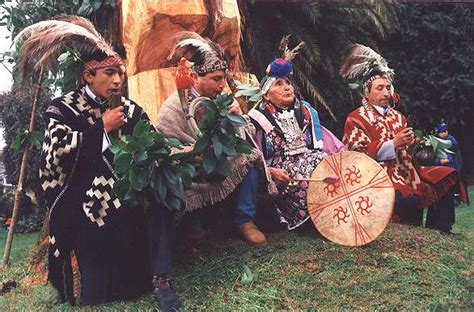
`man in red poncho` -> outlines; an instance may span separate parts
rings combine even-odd
[[[429,207],[425,226],[449,234],[455,221],[454,202],[454,188],[458,182],[458,176],[456,170],[452,168],[437,166],[417,166],[406,148],[414,142],[414,133],[412,128],[407,125],[406,117],[400,112],[396,110],[390,104],[398,100],[398,95],[394,92],[393,81],[394,71],[387,66],[387,62],[378,54],[369,48],[356,43],[343,61],[340,72],[341,76],[351,82],[357,82],[363,91],[362,105],[348,115],[345,125],[343,142],[348,149],[364,153],[378,161],[381,166],[387,171],[396,190],[396,198],[394,219],[399,219],[403,222],[420,225],[422,221],[422,208]],[[351,87],[358,87],[355,83]]]

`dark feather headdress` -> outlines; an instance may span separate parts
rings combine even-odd
[[[113,65],[123,65],[122,61],[112,47],[97,31],[91,22],[83,17],[75,16],[63,16],[54,20],[42,21],[27,27],[15,37],[15,42],[17,53],[17,69],[20,74],[21,78],[27,77],[29,73],[41,67],[46,71],[50,70],[55,71],[57,68],[59,55],[68,47],[75,49],[81,57],[87,55],[91,56],[96,55],[107,60],[108,66]],[[100,64],[96,63],[89,65],[97,67]]]
[[[175,37],[175,44],[169,54],[167,59],[176,63],[182,57],[190,58],[194,62],[193,71],[199,74],[211,72],[217,70],[227,70],[227,66],[226,57],[224,51],[220,45],[214,42],[209,39],[205,38],[194,32],[180,32]]]
[[[343,58],[339,72],[340,76],[352,85],[354,89],[358,87],[367,85],[369,82],[378,77],[383,77],[387,78],[392,82],[394,78],[394,71],[388,67],[387,61],[379,54],[369,47],[359,44],[353,44],[347,54]]]

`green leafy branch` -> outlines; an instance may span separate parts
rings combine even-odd
[[[45,85],[52,85],[56,88],[58,88],[64,92],[66,92],[78,88],[80,84],[80,77],[76,74],[81,71],[81,67],[84,62],[81,60],[79,52],[73,47],[65,47],[65,51],[58,57],[58,67],[57,72],[53,73],[51,77],[45,80]]]
[[[203,103],[205,110],[204,118],[200,125],[200,129],[203,134],[198,139],[192,152],[197,155],[201,153],[203,157],[202,166],[207,174],[211,174],[216,173],[225,176],[230,175],[230,166],[228,157],[237,155],[243,153],[247,154],[251,152],[252,147],[247,141],[237,135],[236,128],[246,125],[245,119],[239,115],[229,113],[229,108],[233,103],[233,94],[220,95],[214,100],[206,99]]]
[[[12,141],[10,147],[15,150],[19,152],[23,150],[28,145],[32,146],[37,149],[41,148],[42,140],[43,137],[41,133],[37,131],[29,132],[28,130],[24,130],[23,132],[18,133]]]
[[[240,97],[244,98],[244,99],[249,105],[248,104],[248,109],[252,109],[262,101],[262,96],[261,91],[259,86],[248,83],[249,84],[245,84],[238,81],[235,81],[237,86],[236,87],[238,91],[235,93],[235,97],[239,98]]]
[[[125,136],[123,140],[112,139],[111,149],[114,154],[114,168],[116,173],[120,178],[114,183],[113,192],[120,198],[132,206],[140,205],[146,208],[152,205],[163,205],[173,211],[181,211],[185,187],[190,185],[191,179],[195,172],[195,168],[191,163],[192,159],[189,154],[172,154],[172,149],[182,147],[181,141],[171,138],[166,138],[162,132],[151,131],[152,127],[147,121],[139,121],[135,127],[132,134]]]

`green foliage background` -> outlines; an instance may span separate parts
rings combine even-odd
[[[5,130],[4,137],[7,148],[3,149],[3,160],[7,182],[15,185],[18,180],[22,153],[15,150],[9,147],[18,133],[28,128],[30,120],[31,104],[33,100],[31,94],[25,93],[17,92],[4,94],[0,96],[0,123]],[[45,211],[44,200],[41,189],[39,178],[40,154],[41,150],[32,148],[30,152],[29,159],[27,165],[25,185],[27,189],[32,190],[37,196],[39,207],[39,211]],[[35,130],[43,133],[46,125],[41,112],[50,101],[52,94],[46,90],[43,94],[40,100],[36,116],[36,125]]]

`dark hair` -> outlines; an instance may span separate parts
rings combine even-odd
[[[102,61],[106,59],[108,57],[107,54],[101,51],[93,51],[95,52],[81,55],[81,58],[84,63],[94,60],[98,61]]]
[[[191,60],[192,63],[194,63],[194,65],[199,66],[204,64],[204,59],[203,54],[197,51],[196,51],[192,57]],[[208,73],[198,73],[198,76],[203,77]]]

